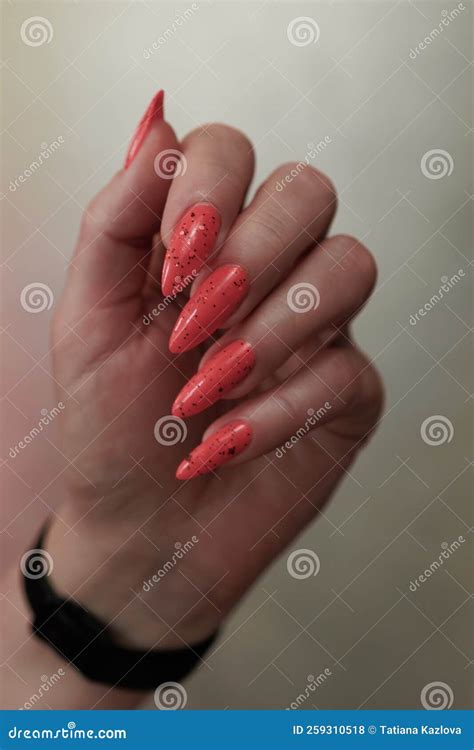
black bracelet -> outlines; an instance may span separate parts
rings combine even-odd
[[[144,651],[123,648],[115,644],[109,627],[95,617],[72,599],[66,600],[57,595],[49,583],[47,574],[40,572],[42,551],[44,561],[48,559],[43,550],[45,532],[43,530],[34,550],[25,556],[21,565],[25,594],[34,615],[32,626],[33,633],[47,643],[66,660],[90,680],[117,687],[141,690],[154,689],[164,682],[181,680],[192,670],[216,638],[216,633],[204,641],[185,649]]]

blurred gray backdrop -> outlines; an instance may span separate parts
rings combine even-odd
[[[210,0],[195,2],[4,2],[3,6],[2,217],[6,327],[3,344],[7,398],[3,405],[8,442],[16,442],[54,399],[46,352],[51,311],[27,316],[19,303],[22,289],[29,283],[44,282],[59,297],[83,206],[122,164],[127,143],[148,101],[158,88],[166,89],[166,115],[180,135],[206,121],[223,121],[245,130],[256,145],[257,157],[256,185],[281,161],[307,159],[334,180],[341,200],[334,231],[354,234],[375,252],[380,274],[375,294],[355,327],[358,338],[382,371],[387,387],[386,413],[382,426],[322,515],[263,576],[234,613],[206,662],[186,684],[189,708],[419,708],[440,696],[445,705],[468,708],[472,681],[471,524],[472,440],[468,415],[472,374],[470,355],[472,213],[472,7],[467,2],[218,2]],[[61,483],[53,481],[64,460],[47,437],[36,441],[16,463],[5,454],[1,539],[4,560],[17,555],[40,520],[61,498]],[[286,567],[289,552],[307,548],[320,559],[318,574],[295,578]],[[51,151],[44,163],[24,180],[18,179],[45,148]],[[42,16],[40,36],[28,38],[27,18]]]

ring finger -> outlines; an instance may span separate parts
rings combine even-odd
[[[360,308],[372,290],[376,275],[375,263],[370,252],[353,238],[341,235],[323,241],[317,250],[308,254],[284,282],[267,297],[249,317],[226,334],[206,352],[198,372],[183,388],[174,402],[172,411],[176,416],[189,417],[202,411],[223,398],[240,398],[252,391],[280,368],[309,339],[333,326],[343,326]]]
[[[312,430],[336,424],[339,420],[355,419],[350,435],[354,437],[355,448],[374,424],[381,403],[381,388],[378,375],[364,356],[352,345],[346,344],[339,348],[321,351],[310,360],[307,368],[301,370],[280,386],[264,394],[260,394],[241,403],[210,426],[205,433],[202,442],[178,467],[177,478],[183,480],[211,472],[230,461],[234,463],[250,461],[280,446],[280,452],[291,448],[302,439],[307,438]],[[347,459],[351,451],[346,442],[343,458]]]

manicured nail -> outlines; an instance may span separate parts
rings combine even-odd
[[[162,289],[164,297],[179,291],[194,279],[197,271],[201,269],[208,257],[215,247],[221,223],[220,216],[216,208],[211,203],[199,203],[191,207],[183,216],[173,232],[165,258],[162,277]]]
[[[247,293],[249,287],[247,271],[239,265],[225,265],[216,269],[203,283],[182,310],[171,335],[169,346],[170,351],[174,353],[184,352],[198,345],[220,328],[224,323],[236,310]]]
[[[241,382],[250,372],[255,364],[255,357],[251,345],[242,340],[238,340],[233,342],[209,359],[199,371],[191,378],[178,395],[172,407],[172,415],[182,417],[188,417],[199,413],[215,403],[222,398]]]
[[[184,480],[213,471],[244,451],[251,441],[252,437],[252,430],[248,422],[241,420],[236,420],[226,425],[192,451],[187,458],[181,462],[176,473],[176,479]]]
[[[149,105],[138,126],[131,142],[126,156],[124,168],[127,169],[132,162],[139,150],[150,128],[154,121],[163,119],[163,113],[164,91],[160,90],[153,98]]]

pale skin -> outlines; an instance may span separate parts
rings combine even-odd
[[[243,133],[219,124],[194,131],[179,144],[171,127],[163,121],[154,124],[129,169],[120,171],[87,208],[64,292],[55,314],[52,337],[52,357],[59,398],[66,406],[61,416],[61,449],[71,462],[62,476],[62,503],[51,521],[45,546],[55,562],[50,582],[65,597],[71,596],[112,627],[117,641],[135,648],[181,648],[198,643],[219,628],[254,580],[320,512],[371,433],[381,414],[382,388],[377,371],[353,342],[348,325],[367,300],[375,282],[375,264],[369,251],[353,237],[329,235],[336,202],[334,187],[326,177],[307,165],[281,190],[275,187],[298,165],[285,163],[270,176],[242,211],[242,206],[253,172],[253,149]],[[174,225],[187,208],[203,199],[216,205],[222,218],[218,249],[200,276],[224,263],[240,263],[250,272],[251,286],[248,296],[226,326],[225,343],[242,337],[254,344],[257,363],[250,376],[224,401],[187,421],[187,441],[165,446],[155,440],[154,425],[159,417],[169,414],[174,398],[217,336],[179,358],[168,351],[168,340],[186,293],[144,325],[142,319],[162,301],[159,282],[163,253]],[[28,608],[22,597],[17,564],[7,577],[3,652],[13,671],[2,707],[19,708],[36,689],[40,675],[51,675],[61,667],[67,673],[35,708],[132,708],[143,694],[88,682],[47,646],[30,635]],[[174,476],[178,464],[206,435],[233,418],[247,418],[253,426],[253,442],[240,456],[215,473],[179,483]],[[289,287],[303,281],[310,281],[320,292],[320,304],[315,311],[295,315],[286,302]],[[186,173],[171,180],[158,177],[152,165],[157,152],[170,148],[182,150],[188,163]],[[304,425],[309,409],[317,410],[325,403],[331,404],[314,428],[301,437],[278,459],[274,452]],[[142,586],[174,556],[177,542],[183,544],[195,537],[199,542],[148,592]]]

